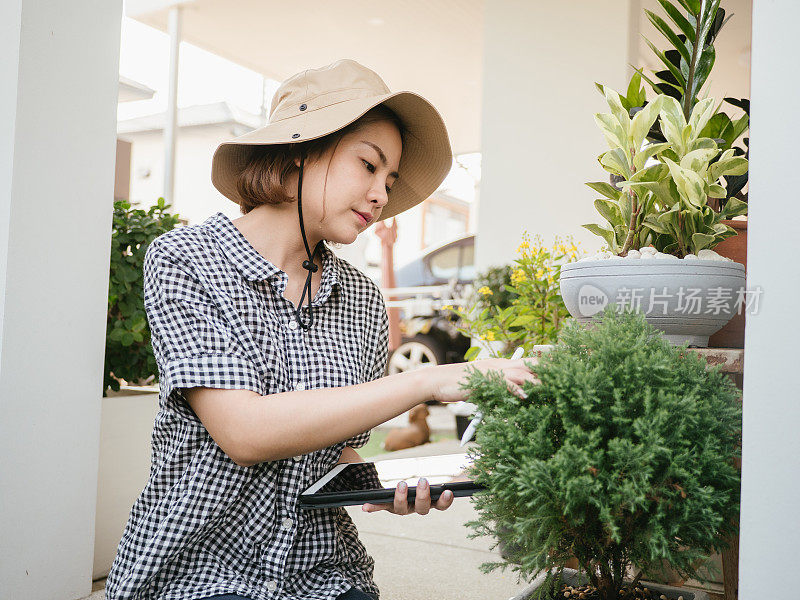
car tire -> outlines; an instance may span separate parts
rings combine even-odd
[[[394,350],[388,360],[387,371],[389,375],[421,368],[426,368],[446,363],[446,349],[442,343],[431,335],[419,334],[409,338],[404,337],[400,346]]]

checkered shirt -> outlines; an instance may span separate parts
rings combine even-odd
[[[337,463],[345,445],[358,448],[368,443],[369,431],[312,453],[246,467],[237,465],[217,445],[182,395],[182,388],[195,387],[254,390],[262,396],[292,390],[348,386],[380,378],[385,372],[388,342],[388,320],[381,291],[370,278],[324,246],[320,288],[313,300],[314,324],[308,332],[296,325],[294,305],[283,296],[288,276],[258,253],[224,213],[220,212],[198,225],[179,227],[156,238],[147,249],[144,266],[144,301],[160,377],[159,409],[153,426],[150,478],[132,508],[106,584],[106,600],[195,600],[217,594],[233,593],[259,600],[330,600],[352,587],[379,595],[372,577],[374,562],[359,539],[357,530],[344,507],[303,511],[297,507],[299,494]]]

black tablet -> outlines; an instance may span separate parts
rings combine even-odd
[[[300,495],[298,506],[303,509],[323,508],[374,503],[393,503],[396,487],[402,480],[408,484],[407,498],[410,505],[414,503],[416,486],[420,478],[426,478],[430,487],[431,502],[435,502],[445,490],[451,490],[455,498],[469,496],[485,487],[472,481],[470,473],[471,461],[466,453],[395,459],[383,459],[370,462],[339,463]]]

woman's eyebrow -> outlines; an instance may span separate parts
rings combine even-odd
[[[385,167],[388,164],[387,159],[381,148],[375,144],[371,142],[365,140],[361,140],[361,143],[365,144],[373,148],[377,152],[382,163]],[[389,174],[397,179],[401,176],[395,171],[394,171]]]

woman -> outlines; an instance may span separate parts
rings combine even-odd
[[[437,188],[453,164],[447,133],[439,113],[426,100],[410,92],[391,93],[376,73],[349,59],[290,77],[274,94],[269,125],[219,145],[212,164],[212,182],[225,196],[238,203],[244,216],[231,220],[221,212],[199,225],[175,229],[152,241],[145,258],[145,305],[160,375],[160,408],[153,431],[151,477],[134,505],[106,585],[107,599],[197,600],[201,598],[306,600],[317,599],[362,600],[379,597],[372,575],[374,565],[345,509],[298,510],[298,494],[338,462],[361,460],[356,450],[369,440],[369,429],[429,400],[455,402],[466,398],[460,386],[468,365],[455,364],[385,377],[389,324],[381,292],[369,278],[333,253],[323,242],[350,244],[370,225],[418,204]],[[432,505],[428,486],[421,481],[413,507],[407,504],[407,489],[398,487],[393,504],[365,505],[363,510],[426,514],[432,507],[443,511],[453,503],[452,493]],[[521,361],[496,360],[470,362],[469,367],[502,371],[511,389],[521,394],[521,383],[535,378]]]

